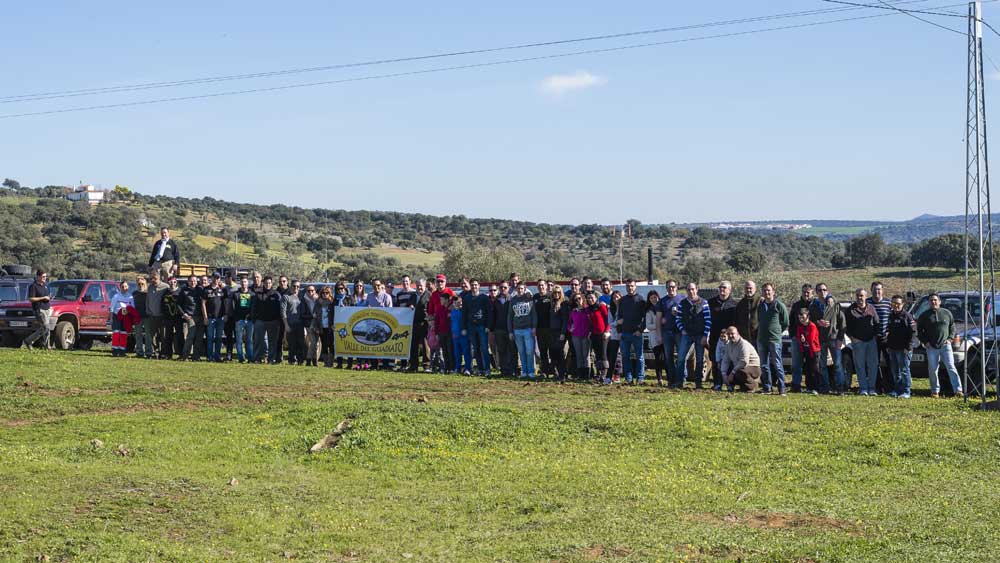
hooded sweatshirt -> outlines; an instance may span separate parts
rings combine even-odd
[[[533,297],[530,293],[526,293],[522,296],[516,294],[510,301],[508,308],[508,331],[512,332],[516,330],[531,329],[537,327],[537,319],[535,303]]]

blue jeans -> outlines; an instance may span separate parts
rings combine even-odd
[[[207,328],[207,352],[206,356],[209,361],[221,361],[221,351],[224,334],[224,328],[225,322],[223,318],[209,318]]]
[[[826,363],[827,351],[832,358],[834,373],[834,388],[838,391],[844,391],[845,380],[842,359],[842,350],[837,347],[836,341],[829,341],[821,344],[821,353],[819,361],[819,365],[820,375],[824,380],[828,380],[828,373]]]
[[[531,329],[515,329],[514,334],[515,342],[520,360],[521,370],[521,376],[526,377],[535,378],[535,372],[534,356],[535,346],[535,339]]]
[[[954,358],[950,341],[945,343],[941,348],[936,348],[926,347],[931,393],[940,393],[940,385],[938,377],[938,368],[943,363],[950,378],[954,392],[958,393],[963,391],[960,378],[954,363]]]
[[[687,378],[686,367],[686,358],[692,346],[694,347],[696,359],[696,387],[701,387],[702,383],[701,379],[703,374],[704,364],[704,348],[701,344],[701,336],[690,336],[686,334],[681,334],[679,350],[677,358],[675,371],[678,375],[674,385],[678,387],[683,387]]]
[[[461,373],[466,370],[471,372],[472,366],[472,355],[470,347],[470,343],[468,335],[454,334],[452,336],[453,345],[454,373]],[[463,365],[463,358],[464,360],[464,368]]]
[[[253,361],[253,320],[246,319],[237,321],[235,327],[235,337],[238,361],[243,361],[246,359]],[[246,353],[244,356],[244,341],[246,346]]]
[[[487,373],[490,369],[489,346],[487,331],[485,326],[472,324],[470,328],[468,337],[470,338],[471,344],[475,350],[478,367],[480,373]]]
[[[686,369],[683,376],[677,375],[677,364],[676,355],[678,347],[680,343],[680,336],[673,331],[661,330],[661,334],[664,348],[664,359],[667,371],[669,385],[682,385],[686,377]]]
[[[794,338],[791,347],[790,345],[791,355],[791,359],[792,379],[791,384],[793,388],[801,388],[803,371],[803,362],[801,350]]]
[[[894,390],[897,395],[907,394],[911,394],[911,376],[910,365],[912,354],[912,350],[895,350],[889,349],[890,368],[894,383]]]
[[[645,366],[642,336],[637,336],[633,333],[625,333],[621,335],[621,351],[623,367],[623,371],[626,381],[632,380],[632,370],[633,364],[631,358],[632,351],[634,350],[638,362],[636,377],[645,379]]]
[[[877,392],[875,386],[878,367],[878,349],[876,339],[868,341],[855,341],[851,343],[851,347],[855,369],[858,376],[860,392],[871,393]]]
[[[762,376],[761,376],[763,392],[770,392],[773,384],[778,387],[779,392],[785,393],[785,376],[781,354],[781,342],[759,341],[757,346],[758,354],[760,358]]]

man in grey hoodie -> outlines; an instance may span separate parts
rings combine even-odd
[[[517,293],[510,301],[508,307],[508,331],[516,345],[521,365],[521,378],[535,380],[535,365],[534,361],[535,345],[535,330],[537,326],[537,316],[534,300],[523,281],[517,281]]]

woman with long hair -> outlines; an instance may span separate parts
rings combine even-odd
[[[586,299],[582,293],[573,293],[572,298],[571,310],[568,316],[567,332],[569,333],[574,354],[574,379],[585,382],[589,377],[589,360],[591,349],[591,324]]]
[[[328,368],[333,367],[334,353],[334,312],[335,302],[330,286],[323,286],[314,306],[312,330],[319,334],[321,343],[322,353],[325,357],[324,366]]]
[[[649,344],[654,354],[654,364],[658,386],[663,384],[662,375],[666,368],[664,348],[661,331],[657,322],[656,315],[660,298],[657,291],[651,290],[646,297],[645,327],[647,330]]]
[[[611,295],[611,303],[608,308],[609,328],[610,333],[608,341],[607,354],[607,360],[609,364],[609,372],[605,377],[605,384],[620,383],[619,359],[620,341],[621,337],[616,325],[618,309],[618,305],[622,297],[621,291],[615,290]]]
[[[354,297],[348,293],[348,288],[345,281],[341,280],[336,283],[334,291],[334,306],[339,307],[354,306]],[[343,369],[344,361],[343,357],[336,357],[336,365],[337,369]],[[352,369],[354,360],[353,358],[348,358],[348,369]],[[361,287],[361,294],[364,295],[364,286],[362,282]]]
[[[556,380],[561,382],[565,380],[567,370],[565,352],[567,341],[567,330],[571,305],[565,297],[560,286],[552,284],[549,291],[551,297],[551,309],[549,319],[550,338],[549,349],[549,359],[555,370]]]

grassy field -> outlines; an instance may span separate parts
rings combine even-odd
[[[40,353],[0,350],[0,559],[14,561],[641,561],[995,561],[1000,542],[994,534],[1000,503],[1000,428],[996,414],[976,412],[960,401],[928,398],[924,381],[921,395],[909,401],[862,397],[756,396],[534,383],[445,376],[360,373],[317,368],[190,364],[113,359],[102,352]],[[335,449],[308,455],[308,447],[350,415],[354,426]]]

